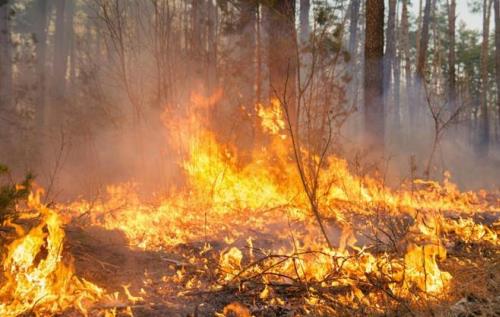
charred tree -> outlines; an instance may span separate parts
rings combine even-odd
[[[383,77],[384,37],[384,0],[367,0],[365,13],[366,25],[365,32],[366,36],[365,41],[364,97],[365,109],[365,123],[367,140],[369,146],[374,146],[383,154],[384,140],[384,109],[383,94],[384,90]]]

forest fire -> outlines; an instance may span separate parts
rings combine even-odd
[[[76,275],[70,254],[63,254],[64,226],[70,223],[124,232],[130,248],[153,252],[176,252],[178,260],[168,260],[176,268],[155,282],[189,302],[194,294],[204,294],[213,300],[228,291],[236,294],[233,300],[243,307],[238,316],[252,313],[266,315],[266,311],[288,310],[299,316],[313,314],[341,315],[350,312],[381,313],[388,310],[421,310],[423,304],[432,306],[440,301],[453,300],[454,275],[442,266],[447,260],[447,250],[460,245],[486,245],[495,250],[498,246],[498,223],[479,223],[477,216],[500,210],[499,198],[486,192],[461,192],[446,178],[443,183],[417,180],[398,189],[389,189],[377,177],[352,175],[346,161],[331,155],[318,177],[321,216],[334,247],[328,246],[319,230],[295,167],[284,119],[279,101],[275,100],[269,105],[257,105],[256,112],[266,144],[255,146],[249,162],[239,160],[237,146],[219,143],[204,117],[216,101],[193,95],[190,111],[182,118],[175,118],[176,125],[165,122],[166,129],[178,129],[179,140],[188,147],[187,159],[180,163],[186,175],[186,184],[171,195],[158,197],[154,203],[142,202],[131,183],[108,187],[108,198],[95,202],[79,201],[50,208],[40,203],[40,192],[31,195],[27,207],[36,223],[27,231],[20,224],[10,223],[18,238],[10,243],[2,260],[3,274],[1,316],[15,316],[30,312],[42,317],[75,310],[85,315],[133,314],[137,302],[144,302],[148,295],[147,276],[132,292],[140,292],[141,297],[132,296],[128,286],[119,293],[111,293],[114,286],[102,281],[91,282]],[[222,301],[219,316],[228,302]]]
[[[0,317],[160,317],[443,316],[500,316],[500,1],[412,0],[170,0],[132,1],[122,0],[0,0]]]

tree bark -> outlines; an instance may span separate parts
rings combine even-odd
[[[417,61],[417,67],[416,71],[418,80],[425,80],[426,63],[428,46],[429,40],[429,25],[431,13],[431,0],[425,0],[425,4],[422,25],[422,29],[420,38],[420,42]]]
[[[48,0],[36,0],[37,8],[37,17],[35,26],[36,46],[35,50],[36,56],[36,64],[37,82],[38,86],[36,114],[35,113],[37,127],[39,133],[42,132],[45,123],[46,101],[46,69],[45,65],[46,61],[47,29],[48,11]]]
[[[386,49],[384,59],[384,75],[385,91],[389,91],[391,86],[392,80],[392,74],[394,62],[396,54],[396,41],[395,37],[396,33],[395,27],[396,15],[396,0],[389,0],[388,21],[386,31]]]
[[[256,90],[256,102],[260,103],[262,100],[262,68],[263,70],[262,59],[262,16],[260,8],[260,4],[257,10],[256,38],[256,74],[255,78],[256,84],[255,82]]]
[[[52,92],[57,102],[64,96],[64,94],[66,83],[66,70],[67,60],[66,37],[65,35],[66,31],[65,18],[66,4],[66,0],[56,0],[55,3],[56,10],[55,33],[53,63],[53,71]]]
[[[208,12],[209,10],[208,19],[208,58],[208,94],[212,95],[218,85],[217,68],[218,45],[217,44],[217,32],[218,16],[217,5],[209,1],[208,6]]]
[[[268,27],[268,63],[270,87],[270,96],[278,97],[287,104],[284,105],[288,108],[289,117],[294,127],[297,121],[296,96],[297,67],[296,44],[295,17],[295,0],[277,0],[270,3]]]
[[[497,125],[500,125],[500,0],[494,0],[495,24],[495,67],[496,71],[495,75],[497,92],[497,98],[496,102],[498,114],[497,112]]]
[[[395,40],[394,38],[395,46],[394,50],[395,52],[395,58],[393,63],[394,75],[394,109],[396,116],[395,118],[396,130],[398,133],[401,129],[401,106],[400,102],[401,82],[401,59],[402,53],[401,47],[397,44],[400,42],[401,34],[401,26],[399,21],[398,23],[398,10],[395,10]]]
[[[384,110],[383,93],[384,89],[383,78],[384,36],[384,0],[366,0],[366,10],[365,17],[366,21],[365,58],[364,83],[365,121],[367,144],[369,147],[374,146],[381,153],[383,153],[384,147]]]
[[[256,39],[257,3],[253,1],[243,0],[239,2],[240,10],[239,24],[240,30],[240,43],[239,47],[241,51],[240,58],[242,62],[241,76],[242,82],[240,88],[243,94],[243,99],[246,104],[251,105],[255,104],[255,89],[254,84],[256,73]]]
[[[350,14],[349,35],[349,52],[351,55],[351,57],[355,57],[355,53],[356,49],[357,41],[358,26],[360,10],[360,0],[351,0]]]
[[[403,0],[402,14],[401,19],[401,42],[402,50],[404,55],[405,71],[406,89],[407,95],[410,90],[411,86],[411,67],[410,48],[409,25],[408,1],[409,0]],[[408,103],[409,106],[409,100]]]
[[[308,41],[310,33],[309,15],[310,13],[310,0],[300,0],[300,33],[301,43],[304,45]]]
[[[420,46],[422,30],[422,8],[423,0],[419,0],[418,12],[418,16],[416,20],[417,27],[416,34],[416,42],[415,44],[416,48],[417,58],[418,60],[418,55],[420,51]]]
[[[12,105],[12,47],[11,42],[10,19],[10,4],[8,0],[0,0],[0,112],[9,111]]]
[[[448,5],[448,34],[449,42],[448,63],[448,67],[449,71],[448,76],[448,84],[449,86],[448,97],[449,108],[453,113],[456,109],[456,55],[455,51],[456,35],[456,0],[449,0]]]
[[[489,139],[489,129],[488,106],[488,59],[489,37],[489,25],[492,0],[483,0],[483,23],[482,40],[480,64],[481,80],[480,103],[479,138],[478,142],[479,142],[478,154],[482,157],[486,157],[488,155]]]

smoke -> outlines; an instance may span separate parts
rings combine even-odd
[[[8,143],[0,158],[12,167],[15,175],[34,169],[38,183],[49,191],[52,198],[72,198],[82,196],[91,199],[101,194],[107,185],[126,182],[137,183],[144,193],[168,192],[183,184],[181,162],[185,157],[185,150],[176,130],[169,125],[189,111],[193,92],[208,98],[219,89],[225,94],[207,115],[208,127],[216,132],[222,142],[231,143],[241,150],[251,147],[255,137],[255,92],[257,86],[264,102],[270,94],[266,64],[266,43],[256,43],[258,38],[253,27],[243,24],[239,30],[213,30],[214,8],[172,8],[160,12],[172,15],[152,17],[147,3],[141,12],[135,5],[125,5],[120,12],[109,11],[105,18],[101,14],[106,2],[95,1],[95,6],[86,6],[76,22],[83,29],[75,29],[73,54],[78,57],[78,65],[70,59],[65,98],[55,98],[52,90],[56,85],[47,85],[48,117],[44,129],[23,123],[4,138]],[[338,84],[344,74],[336,74],[339,78],[330,78],[323,73],[314,91],[317,105],[327,99],[351,104],[357,109],[344,124],[331,152],[346,158],[357,172],[362,172],[375,166],[391,185],[396,186],[404,180],[413,177],[424,177],[433,146],[435,125],[422,91],[402,81],[399,101],[395,101],[395,90],[389,91],[386,97],[385,142],[385,160],[373,161],[364,145],[363,103],[359,67],[348,67],[354,78],[343,87],[349,96],[346,101]],[[488,157],[479,157],[475,148],[475,127],[470,125],[471,108],[465,107],[462,114],[442,132],[429,170],[431,178],[442,179],[444,171],[450,171],[453,180],[463,189],[497,188],[500,177],[500,152],[497,146],[491,148]],[[31,122],[37,105],[36,92],[22,89],[36,84],[36,76],[17,73],[14,77],[16,106],[15,113],[20,121]],[[315,57],[305,50],[300,81],[307,79],[308,65]],[[33,69],[33,60],[20,58],[16,70]],[[210,10],[208,15],[193,15],[187,27],[179,18],[193,14],[195,10]],[[331,65],[330,51],[321,53],[325,69]],[[38,44],[24,39],[19,48],[32,49]],[[436,107],[442,107],[442,95],[431,98]],[[154,20],[173,21],[160,30]],[[47,63],[45,77],[51,80],[51,59]],[[228,25],[240,17],[227,13]],[[50,48],[55,36],[49,32],[47,43]],[[113,35],[123,31],[120,43]],[[260,41],[267,40],[264,29]],[[443,111],[443,120],[451,114]],[[415,115],[419,118],[414,123],[410,118]],[[217,43],[217,57],[212,52]],[[120,19],[122,24],[113,23]]]

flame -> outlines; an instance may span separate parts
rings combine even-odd
[[[451,278],[450,274],[440,270],[436,261],[436,257],[443,259],[446,257],[446,251],[442,246],[428,245],[418,246],[412,243],[408,248],[405,258],[405,282],[410,289],[412,283],[422,290],[434,294],[441,292],[444,288]]]
[[[2,262],[3,272],[3,284],[0,290],[0,297],[2,301],[0,305],[0,316],[17,316],[30,311],[36,311],[41,314],[48,315],[65,310],[70,307],[75,307],[85,314],[89,305],[101,298],[104,292],[101,288],[83,279],[76,277],[71,262],[65,263],[62,255],[64,239],[64,233],[61,220],[57,213],[40,203],[41,190],[29,196],[28,207],[38,211],[40,215],[40,223],[35,226],[24,235],[7,246],[7,253]]]
[[[243,281],[258,279],[262,288],[256,292],[258,299],[273,304],[283,305],[286,300],[273,290],[273,285],[291,285],[298,282],[307,285],[306,310],[322,305],[325,295],[317,296],[322,288],[340,290],[336,300],[354,305],[367,304],[379,313],[384,311],[380,303],[385,293],[417,303],[416,290],[427,299],[445,297],[454,277],[439,266],[447,257],[445,245],[451,237],[466,242],[485,241],[498,246],[497,234],[487,226],[475,222],[471,217],[476,213],[500,210],[500,202],[486,199],[486,192],[462,192],[446,176],[443,182],[415,180],[395,189],[388,188],[378,177],[356,175],[351,172],[347,161],[333,155],[327,157],[318,177],[318,208],[324,221],[341,232],[337,247],[330,248],[325,245],[310,210],[310,203],[304,191],[291,150],[292,146],[279,100],[272,100],[270,105],[257,104],[256,117],[266,141],[255,145],[249,158],[241,159],[237,145],[221,140],[212,130],[207,116],[222,98],[222,91],[208,97],[192,95],[190,107],[181,115],[164,114],[163,119],[174,147],[179,150],[179,164],[185,176],[185,185],[172,193],[147,204],[138,197],[136,185],[132,183],[108,186],[107,197],[96,203],[79,201],[57,206],[56,210],[49,209],[33,198],[30,203],[42,216],[43,221],[9,246],[7,256],[2,260],[7,282],[0,290],[0,298],[13,299],[9,304],[0,304],[0,316],[14,316],[37,307],[40,311],[51,313],[73,306],[86,313],[88,304],[102,298],[104,291],[91,283],[75,277],[71,264],[62,263],[63,232],[58,210],[77,216],[88,213],[91,224],[123,231],[129,240],[131,247],[154,251],[169,249],[181,244],[204,242],[204,247],[196,254],[187,255],[186,263],[208,270],[210,261],[200,259],[214,252],[216,282],[190,275],[183,267],[175,275],[161,280],[181,285],[186,289],[201,288],[216,289],[231,283],[243,289]],[[382,224],[373,225],[373,220],[381,218],[405,221],[401,234],[387,235]],[[382,243],[392,244],[392,250],[377,250],[374,244],[358,241],[362,234],[370,234]],[[362,285],[384,283],[383,292],[366,293]],[[142,301],[143,297],[132,296],[127,286],[122,286],[130,302]],[[444,217],[447,211],[459,214],[459,218]],[[42,248],[47,248],[48,255],[38,261]],[[319,158],[311,153],[312,164],[319,164]],[[224,247],[217,247],[211,242],[226,243]],[[300,148],[301,154],[308,155],[308,149]]]

